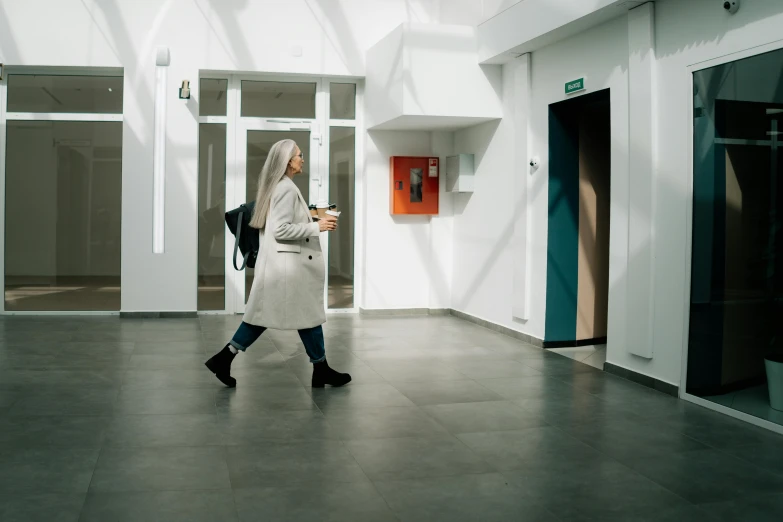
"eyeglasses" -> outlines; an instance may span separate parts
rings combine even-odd
[[[297,156],[303,160],[304,160],[304,156],[302,152],[301,152],[294,157],[298,157]]]

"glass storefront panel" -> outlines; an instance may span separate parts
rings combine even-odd
[[[783,369],[783,210],[783,164],[780,153],[783,125],[783,54],[781,50],[694,72],[694,172],[691,307],[687,379],[687,392],[767,420],[783,424],[783,412],[769,391],[768,379],[783,379],[783,371],[776,375],[774,368],[780,363]]]
[[[198,211],[199,219],[198,268],[198,310],[225,310],[225,232],[226,228],[224,218],[226,196],[225,192],[226,170],[226,124],[199,124],[199,178]]]
[[[354,240],[355,218],[355,129],[351,127],[330,127],[329,195],[329,202],[337,205],[337,210],[341,212],[339,219],[339,227],[329,235],[328,292],[328,307],[334,309],[354,308]]]
[[[10,311],[116,311],[120,309],[121,226],[122,182],[122,122],[7,121],[5,265],[5,310]]]

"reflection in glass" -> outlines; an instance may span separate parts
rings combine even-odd
[[[241,117],[302,118],[311,119],[315,118],[316,83],[242,81],[241,88]]]
[[[198,310],[225,310],[225,227],[224,222],[225,206],[226,152],[226,124],[200,124],[199,135],[198,231],[199,235],[198,250]]]
[[[330,119],[355,120],[355,114],[356,84],[350,84],[332,83],[330,86]]]
[[[410,168],[410,202],[415,203],[419,203],[423,201],[423,170],[420,168]]]
[[[330,127],[329,193],[329,202],[337,205],[337,210],[341,212],[339,219],[339,227],[329,234],[328,295],[328,308],[354,308],[354,269],[355,155],[355,129],[348,127]]]
[[[227,116],[227,93],[228,83],[227,79],[220,79],[200,78],[199,99],[199,112],[200,116]]]
[[[783,184],[783,163],[780,156],[781,132],[783,128],[783,51],[777,51],[694,72],[694,173],[691,305],[688,362],[688,392],[769,420],[783,423],[783,413],[771,409],[766,383],[765,359],[783,356]]]
[[[67,113],[90,113],[119,114],[123,113],[123,77],[93,76],[52,76],[11,74],[8,78],[8,112]]]
[[[255,201],[257,193],[258,179],[272,145],[280,140],[291,139],[296,142],[304,156],[303,172],[295,176],[293,180],[301,192],[306,202],[310,203],[309,199],[310,155],[310,133],[306,131],[260,131],[252,130],[247,132],[246,201]],[[245,300],[249,296],[255,271],[246,267]]]
[[[7,125],[5,265],[5,306],[7,311],[118,311],[120,306],[122,152],[122,122],[62,122],[8,121]]]

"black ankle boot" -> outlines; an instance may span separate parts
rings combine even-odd
[[[327,361],[313,364],[312,388],[323,388],[327,384],[334,387],[343,386],[351,381],[351,376],[348,374],[340,373],[329,367]]]
[[[236,380],[230,374],[230,370],[231,364],[236,354],[231,351],[227,344],[221,351],[216,354],[205,363],[206,367],[215,374],[220,381],[228,387],[232,388],[236,387]]]

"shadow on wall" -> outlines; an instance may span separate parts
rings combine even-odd
[[[759,0],[744,3],[738,13],[729,17],[721,7],[721,2],[714,2],[710,0],[690,0],[689,4],[694,5],[698,2],[704,5],[704,9],[715,12],[705,16],[706,21],[711,16],[715,16],[716,23],[711,23],[707,21],[694,22],[693,18],[688,16],[679,16],[667,18],[674,24],[667,24],[665,29],[668,34],[686,34],[691,39],[687,46],[667,45],[671,39],[658,38],[656,44],[656,55],[658,59],[668,56],[675,55],[689,48],[693,48],[710,44],[719,44],[726,37],[729,19],[736,30],[780,14],[783,9],[780,0]],[[681,0],[656,0],[656,19],[662,9],[669,9],[678,10],[683,9]],[[721,18],[724,23],[720,24]]]
[[[470,142],[477,144],[473,150],[459,151],[474,155],[474,171],[477,175],[480,172],[482,163],[502,121],[497,120],[479,125],[469,130],[472,135]],[[465,210],[473,194],[471,193],[453,193],[454,211],[454,215],[461,215]]]

